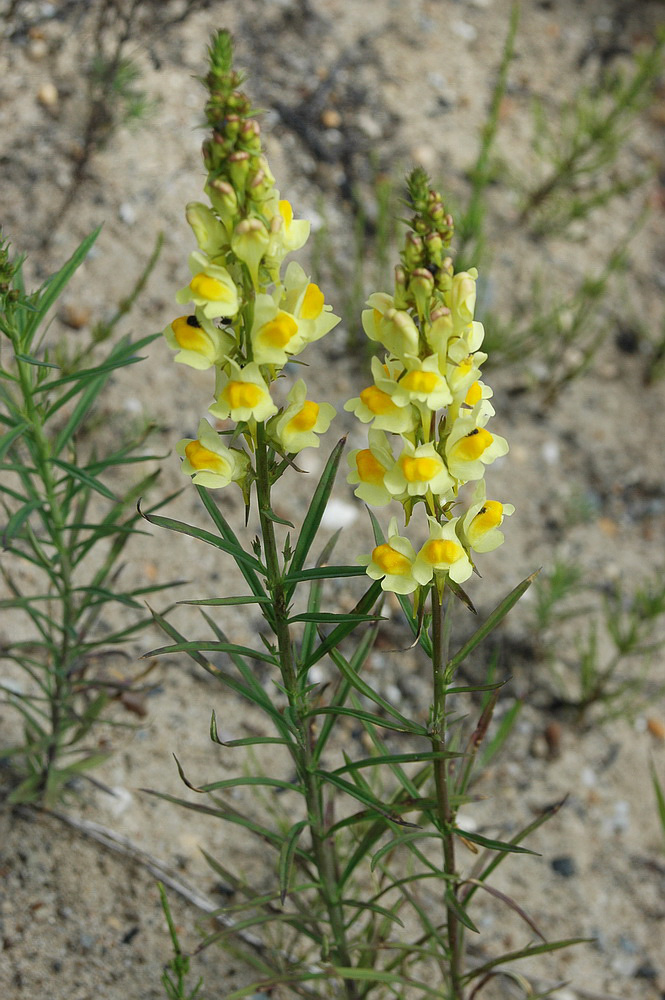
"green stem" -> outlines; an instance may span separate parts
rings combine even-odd
[[[320,782],[315,773],[317,765],[312,730],[306,719],[309,707],[306,696],[299,687],[288,618],[288,603],[283,573],[280,567],[274,525],[269,515],[271,508],[270,474],[268,448],[264,425],[258,422],[256,451],[257,495],[267,574],[267,584],[272,600],[274,617],[272,625],[277,640],[282,678],[290,709],[291,717],[296,727],[296,743],[291,746],[298,776],[303,785],[314,857],[320,880],[319,891],[327,912],[334,944],[332,955],[334,964],[348,968],[352,966],[351,954],[347,943],[343,907],[340,901],[337,885],[337,859],[333,840],[325,836],[326,827]],[[354,980],[344,980],[344,986],[347,1000],[357,1000],[361,994]]]
[[[432,615],[433,702],[430,735],[432,750],[441,754],[446,748],[446,696],[448,679],[446,675],[446,666],[448,658],[449,624],[447,607],[445,615],[436,581],[431,587]],[[455,815],[450,800],[449,772],[446,759],[442,757],[434,761],[434,769],[439,821],[443,840],[444,873],[446,877],[446,893],[457,894],[455,862],[455,846],[453,828]],[[447,904],[447,936],[450,959],[451,1000],[463,1000],[463,989],[461,981],[462,941],[461,929],[457,915],[452,907]]]
[[[17,357],[17,365],[26,418],[29,422],[35,447],[33,458],[37,472],[43,485],[48,514],[45,522],[58,557],[57,566],[52,568],[59,577],[57,584],[61,606],[60,638],[57,658],[53,671],[53,686],[49,691],[51,731],[42,770],[42,791],[47,792],[50,773],[59,756],[61,743],[63,714],[70,697],[69,672],[69,662],[71,655],[71,638],[75,621],[75,614],[72,596],[72,568],[66,537],[66,516],[59,499],[51,461],[51,448],[44,430],[43,421],[39,408],[35,405],[32,378],[33,367]],[[14,345],[16,354],[21,352],[18,334]]]

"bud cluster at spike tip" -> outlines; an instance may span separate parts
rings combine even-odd
[[[232,67],[233,49],[230,33],[222,30],[213,36],[209,50],[209,72],[202,81],[209,93],[205,111],[211,134],[203,143],[203,158],[207,173],[205,191],[210,203],[191,202],[185,210],[198,247],[189,257],[190,282],[176,294],[176,301],[190,310],[172,320],[163,332],[168,345],[176,352],[175,361],[199,370],[214,370],[214,398],[208,410],[213,417],[238,423],[232,436],[236,445],[243,437],[251,453],[256,447],[256,423],[265,423],[269,442],[277,454],[286,456],[319,445],[318,435],[327,430],[335,411],[328,403],[309,400],[304,380],[298,379],[281,409],[272,399],[271,386],[288,361],[339,323],[318,286],[311,282],[301,266],[291,261],[282,275],[283,258],[306,244],[311,224],[295,218],[291,204],[281,197],[262,149],[260,130],[247,96],[240,90],[244,77]],[[246,498],[255,473],[248,453],[238,447],[226,448],[221,436],[207,420],[200,421],[197,439],[180,441],[177,450],[183,458],[182,470],[197,483],[214,489],[238,482]]]
[[[503,543],[502,518],[513,513],[513,505],[487,499],[484,477],[486,467],[509,451],[507,441],[488,427],[494,412],[491,388],[481,380],[481,366],[488,356],[481,351],[484,334],[482,324],[474,320],[477,270],[455,272],[448,250],[453,234],[453,222],[439,194],[430,188],[426,172],[417,167],[408,178],[408,203],[413,213],[395,276],[394,294],[379,292],[370,295],[361,319],[366,335],[387,350],[384,357],[371,360],[372,382],[344,406],[369,427],[367,447],[350,453],[348,482],[356,486],[355,494],[371,506],[384,507],[396,500],[402,504],[407,525],[417,504],[423,503],[427,517],[428,538],[418,551],[398,530],[396,517],[391,519],[387,539],[361,560],[371,578],[381,579],[383,589],[405,595],[433,582],[461,584],[474,572],[473,554],[490,551]],[[458,492],[467,483],[475,484],[468,509],[463,508]]]

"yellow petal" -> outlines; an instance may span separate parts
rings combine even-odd
[[[375,548],[372,553],[372,558],[376,565],[388,575],[407,575],[411,569],[411,563],[409,559],[393,548],[389,544],[385,543]]]

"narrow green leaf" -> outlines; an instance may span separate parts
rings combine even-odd
[[[448,910],[456,915],[461,924],[466,927],[474,933],[480,933],[478,928],[471,919],[467,911],[455,894],[451,886],[447,885],[445,893],[445,903]]]
[[[386,908],[370,901],[364,900],[342,899],[342,906],[358,909],[362,914],[366,911],[374,912],[387,918],[391,923],[395,923],[404,928],[404,924],[397,914]],[[353,917],[352,920],[358,919]]]
[[[34,334],[46,316],[51,307],[57,300],[73,275],[87,256],[102,227],[98,227],[88,236],[84,239],[76,250],[60,270],[48,278],[40,290],[34,302],[35,311],[27,322],[22,341],[29,350]]]
[[[230,554],[242,570],[243,565],[265,575],[265,569],[257,559],[250,555],[238,545],[230,543],[204,530],[181,521],[159,515],[155,515],[144,512],[139,508],[142,517],[151,524],[184,534],[202,541]]]
[[[289,623],[304,622],[320,623],[324,624],[352,622],[355,624],[380,620],[386,620],[384,616],[367,614],[313,612],[306,612],[293,616],[288,619]]]
[[[263,597],[252,596],[252,597],[247,596],[245,597],[211,598],[207,599],[191,600],[182,600],[175,603],[179,605],[204,606],[222,606],[241,605],[257,603],[271,603],[271,599],[267,596]]]
[[[337,649],[331,648],[329,652],[332,660],[348,682],[353,688],[380,707],[391,717],[395,719],[403,725],[407,731],[413,732],[419,735],[427,735],[426,730],[411,721],[404,716],[360,677],[355,671],[351,670],[349,663]]]
[[[304,674],[311,666],[328,653],[332,653],[345,637],[349,635],[356,626],[357,622],[350,620],[348,615],[347,620],[336,626],[312,653],[308,660],[303,663],[301,669]],[[357,614],[366,614],[374,605],[382,592],[380,582],[375,580],[358,602],[351,613],[351,616]]]
[[[428,761],[456,758],[462,755],[452,751],[431,752],[392,754],[384,754],[348,763],[336,769],[331,773],[338,774],[347,773],[368,767],[409,763],[424,763]]]
[[[20,438],[23,433],[29,428],[29,423],[22,421],[17,424],[10,430],[4,433],[0,439],[0,461],[3,461],[6,455],[16,440]]]
[[[498,625],[527,590],[537,575],[535,572],[527,577],[511,591],[509,595],[498,605],[483,624],[464,645],[449,661],[447,665],[447,673],[450,677],[457,668],[467,657]]]
[[[462,976],[462,982],[467,983],[502,964],[531,957],[535,955],[547,953],[580,944],[593,944],[595,939],[582,937],[561,940],[537,945],[532,945],[517,951],[510,952],[474,968],[472,971]]]
[[[391,822],[395,822],[386,807],[370,794],[365,792],[354,784],[341,778],[335,774],[321,769],[317,769],[313,772],[323,780],[333,785],[359,801],[368,808]]]
[[[323,715],[333,716],[341,715],[357,719],[359,721],[394,731],[427,737],[427,730],[416,723],[408,723],[393,721],[371,713],[338,705],[316,708],[306,714],[305,718],[312,716]]]
[[[52,458],[51,462],[67,474],[67,476],[75,479],[114,502],[118,502],[118,498],[102,483],[97,479],[89,474],[83,469],[57,458]]]
[[[652,760],[650,764],[650,771],[656,800],[658,815],[664,839],[665,837],[665,793],[656,773],[655,765]]]
[[[10,541],[18,536],[23,525],[29,518],[35,509],[43,507],[43,499],[34,499],[27,502],[10,517],[5,527],[2,537],[2,544],[4,549],[6,549]]]
[[[60,370],[60,366],[56,364],[37,359],[29,355],[18,353],[15,354],[16,359],[33,366],[53,369]]]
[[[315,622],[309,621],[303,631],[300,652],[300,662],[306,661],[312,653],[317,633]],[[322,581],[313,581],[310,587],[307,606],[307,613],[314,614],[320,610],[320,606],[323,588]],[[316,566],[320,567],[329,561],[342,529],[340,528],[333,534],[324,547],[316,561]]]
[[[400,847],[407,846],[418,841],[427,840],[442,840],[442,835],[437,831],[420,831],[401,833],[392,838],[374,853],[371,860],[371,870],[374,871],[379,862],[388,854]],[[441,879],[446,878],[445,874],[441,871]]]
[[[521,853],[539,856],[537,852],[518,846],[514,843],[495,840],[483,836],[474,832],[470,832],[453,826],[453,833],[463,838],[486,848],[504,853]]]
[[[290,521],[280,517],[270,508],[264,508],[262,512],[267,518],[275,523],[281,524],[291,528],[295,530],[295,525]]]
[[[222,652],[230,654],[236,654],[269,663],[274,666],[278,665],[274,657],[264,652],[236,644],[204,640],[191,640],[153,649],[142,655],[143,659],[178,652]]]
[[[302,524],[291,562],[287,579],[287,601],[291,598],[296,582],[297,576],[302,569],[313,542],[316,536],[332,490],[346,441],[344,437],[335,446],[322,473]]]
[[[349,577],[366,576],[366,569],[362,566],[326,566],[318,567],[293,573],[291,569],[285,578],[285,582],[290,588],[291,594],[296,584],[302,582]]]
[[[286,836],[282,844],[279,857],[278,870],[278,874],[280,890],[280,900],[283,906],[288,894],[295,852],[300,835],[307,825],[307,820],[301,820],[293,825]]]
[[[240,551],[244,551],[240,542],[217,506],[211,493],[203,487],[197,486],[197,491],[205,508],[224,541]],[[238,564],[240,570],[254,595],[265,597],[266,591],[250,564],[244,562]],[[259,565],[258,571],[265,575],[265,570]]]

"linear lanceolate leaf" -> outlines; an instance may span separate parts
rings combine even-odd
[[[579,944],[593,943],[594,939],[581,937],[548,942],[541,944],[528,946],[519,950],[510,952],[476,967],[471,971],[462,976],[462,982],[467,983],[491,970],[498,965],[573,946]]]
[[[441,840],[442,836],[437,830],[425,831],[418,830],[405,833],[401,833],[392,838],[374,853],[371,860],[371,870],[374,871],[378,863],[384,856],[400,847],[409,845],[417,841],[428,840]],[[442,879],[448,877],[442,872],[440,872]],[[454,876],[447,876],[451,878]]]
[[[9,450],[16,440],[19,439],[24,432],[30,426],[26,421],[21,421],[1,436],[0,441],[0,461],[2,461]]]
[[[291,578],[297,576],[302,569],[313,542],[316,536],[331,493],[345,444],[347,438],[342,438],[333,449],[320,478],[302,525],[290,564],[287,579],[287,601],[291,598],[296,582],[291,582]]]
[[[238,597],[214,598],[191,600],[183,600],[176,602],[179,605],[206,606],[221,606],[242,605],[256,603],[270,603],[271,599],[267,596],[263,597],[251,596],[240,596]]]
[[[462,755],[453,751],[429,751],[420,753],[384,754],[348,763],[336,769],[333,773],[337,775],[368,767],[394,764],[415,763],[422,763],[435,760],[448,759]]]
[[[9,519],[2,534],[2,540],[3,548],[6,548],[9,541],[19,535],[22,526],[29,518],[35,509],[43,506],[43,501],[39,499],[33,499],[21,506]]]
[[[293,864],[294,856],[300,835],[307,825],[307,820],[300,820],[293,825],[286,836],[282,845],[279,858],[278,873],[280,889],[280,900],[283,906],[288,893]]]
[[[350,708],[343,706],[335,705],[315,708],[304,717],[321,715],[334,717],[338,715],[343,715],[371,725],[379,726],[392,731],[408,733],[423,736],[427,735],[426,730],[422,727],[415,723],[410,724],[391,720],[359,709]]]
[[[72,387],[67,393],[55,400],[47,415],[49,417],[63,405],[63,399],[67,401],[79,392],[79,385],[98,378],[104,383],[110,374],[119,368],[128,366],[144,359],[136,354],[142,349],[160,336],[160,334],[150,334],[134,342],[128,337],[123,337],[115,346],[105,361],[98,365],[81,369],[51,381],[41,383],[34,391],[38,392],[51,391],[69,383]]]
[[[36,309],[27,322],[23,340],[23,345],[29,349],[34,334],[51,307],[57,300],[71,278],[81,264],[85,260],[101,229],[101,225],[87,236],[60,270],[48,278],[40,290],[37,300],[33,303]]]
[[[149,514],[138,509],[145,520],[154,525],[178,532],[200,540],[230,554],[236,561],[240,567],[245,566],[265,575],[265,569],[257,559],[248,553],[239,545],[235,545],[209,532],[181,521],[159,515]]]
[[[100,480],[89,474],[85,469],[56,458],[52,458],[51,462],[66,473],[68,477],[75,479],[114,502],[118,499],[109,488],[104,485]]]
[[[363,622],[367,622],[379,620],[387,620],[382,616],[367,614],[339,613],[317,612],[304,612],[306,613],[296,614],[288,619],[289,623],[304,622],[327,624],[345,622],[357,624]]]
[[[507,596],[494,610],[487,619],[457,653],[448,661],[447,668],[448,675],[451,676],[454,671],[479,644],[491,633],[527,590],[537,574],[533,573],[528,576],[510,592]]]
[[[237,654],[265,662],[274,666],[278,664],[274,657],[263,651],[256,650],[252,648],[236,644],[206,640],[189,640],[153,649],[143,655],[144,658],[178,652],[220,652]]]
[[[358,622],[351,620],[353,615],[364,615],[374,606],[381,593],[381,583],[377,580],[371,585],[355,606],[347,620],[337,625],[312,653],[300,667],[303,672],[307,671],[311,666],[328,653],[335,649],[344,638],[352,632]]]
[[[536,852],[526,848],[520,847],[516,844],[512,842],[505,842],[491,839],[476,833],[454,827],[453,832],[461,837],[486,848],[504,853],[523,853],[538,856]]]
[[[285,578],[285,582],[292,590],[296,583],[318,580],[333,579],[349,577],[366,576],[366,568],[362,566],[345,565],[339,566],[322,566],[300,571],[296,573],[289,572]]]
[[[197,486],[197,491],[205,508],[224,541],[238,551],[244,551],[239,540],[217,506],[211,493],[203,487]],[[240,570],[254,595],[260,597],[266,597],[266,592],[255,571],[249,563],[242,562],[238,564]],[[257,570],[265,575],[265,570],[261,568]]]
[[[402,724],[406,730],[427,737],[427,732],[425,728],[414,723],[403,715],[389,702],[380,695],[355,672],[351,668],[347,660],[338,650],[331,648],[330,653],[331,658],[350,685],[381,708],[390,716]]]

